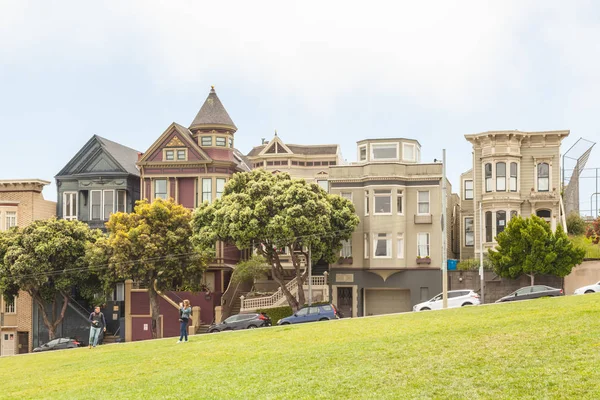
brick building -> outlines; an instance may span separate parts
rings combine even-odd
[[[16,226],[23,227],[36,220],[46,219],[55,215],[57,203],[45,200],[42,194],[43,187],[51,183],[48,181],[33,179],[26,180],[0,180],[0,232]],[[26,292],[20,292],[19,296],[11,302],[6,302],[0,295],[0,356],[31,352],[32,348],[32,324],[33,306],[31,297]]]

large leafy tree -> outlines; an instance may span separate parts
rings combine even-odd
[[[600,217],[599,217],[591,223],[587,228],[586,233],[586,237],[591,239],[592,243],[596,244],[600,244]]]
[[[104,283],[107,288],[120,281],[131,279],[148,289],[152,320],[152,338],[158,338],[158,320],[160,315],[159,300],[159,292],[165,290],[185,290],[198,291],[202,289],[202,275],[210,256],[209,252],[198,252],[191,243],[191,211],[171,201],[157,199],[151,204],[144,200],[137,202],[134,212],[129,214],[120,213],[112,214],[107,224],[108,236],[98,241],[88,251],[88,259],[102,271]]]
[[[359,222],[351,202],[339,196],[329,195],[318,185],[309,183],[301,179],[292,179],[288,173],[272,174],[259,169],[251,172],[235,174],[225,187],[223,196],[211,204],[205,203],[195,211],[193,219],[194,238],[202,247],[212,247],[217,240],[232,243],[241,249],[256,248],[257,252],[267,261],[273,278],[279,285],[292,309],[296,311],[305,301],[303,286],[307,276],[308,271],[303,260],[308,260],[308,249],[311,249],[313,261],[323,260],[330,263],[337,260],[342,246],[341,241],[350,239]],[[285,286],[284,273],[279,251],[285,248],[289,251],[296,276],[298,299]]]
[[[94,295],[101,292],[100,280],[91,272],[85,256],[87,246],[102,237],[100,230],[91,230],[85,223],[74,221],[52,219],[36,221],[24,228],[16,228],[0,233],[0,289],[7,300],[18,294],[20,290],[28,293],[39,308],[45,325],[48,329],[50,340],[55,337],[56,328],[62,321],[74,290],[88,301],[93,301]],[[47,305],[52,306],[49,311]]]
[[[574,246],[560,224],[554,233],[547,222],[535,215],[525,219],[521,217],[512,218],[505,230],[499,234],[496,238],[498,244],[495,250],[490,249],[488,255],[491,264],[495,272],[501,277],[516,278],[523,274],[530,276],[532,286],[535,275],[548,274],[563,277],[569,274],[574,266],[580,264],[583,260],[585,253],[584,249]]]

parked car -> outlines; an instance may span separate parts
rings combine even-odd
[[[578,295],[579,294],[585,294],[596,293],[600,292],[600,282],[597,282],[597,283],[579,288],[574,291],[574,294]]]
[[[271,326],[271,320],[265,313],[250,313],[248,314],[238,314],[229,317],[220,323],[211,325],[208,330],[209,333],[215,333],[223,331],[229,331],[247,329],[252,329],[260,327]]]
[[[524,300],[540,298],[545,297],[555,297],[564,295],[563,290],[543,285],[535,285],[521,288],[508,295],[503,297],[496,301],[496,303]]]
[[[59,338],[51,341],[39,347],[34,348],[32,352],[39,352],[56,350],[65,349],[75,348],[79,347],[83,344],[74,339],[66,338]]]
[[[465,306],[478,305],[480,304],[480,296],[472,290],[466,289],[464,290],[454,290],[448,291],[448,308],[453,308]],[[443,302],[442,295],[441,293],[429,300],[418,304],[413,307],[413,311],[420,311],[437,310],[443,308]]]
[[[277,325],[284,325],[302,323],[307,322],[324,321],[341,318],[341,316],[333,304],[325,304],[323,305],[317,305],[303,308],[299,310],[291,316],[280,319],[277,323]]]

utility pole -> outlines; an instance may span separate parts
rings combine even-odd
[[[446,149],[443,149],[442,166],[443,171],[442,172],[442,275],[443,273],[442,280],[443,289],[442,287],[443,299],[443,308],[446,309],[448,305],[448,289],[447,291],[448,284],[447,261],[447,199],[446,176]]]
[[[485,281],[484,277],[483,256],[483,236],[484,232],[483,225],[483,214],[482,201],[480,201],[479,208],[480,232],[480,236],[479,247],[480,253],[479,257],[480,261],[479,272],[480,277],[481,293],[481,304],[485,303],[484,293]]]
[[[308,282],[309,280],[308,287],[308,297],[309,297],[308,301],[308,305],[311,306],[312,304],[312,262],[311,245],[309,245],[308,250]]]

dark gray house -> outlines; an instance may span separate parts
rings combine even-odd
[[[139,152],[135,150],[98,136],[94,135],[55,177],[58,191],[57,202],[57,214],[58,218],[79,220],[87,223],[93,228],[105,229],[104,224],[113,212],[132,212],[136,201],[140,199],[140,175],[136,164]]]

